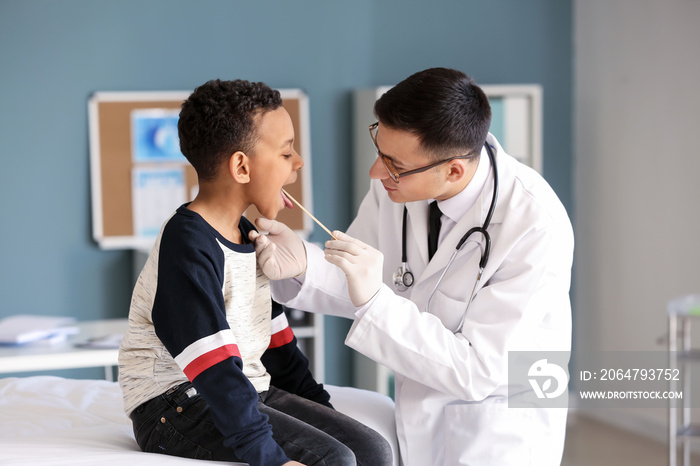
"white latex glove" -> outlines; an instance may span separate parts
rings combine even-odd
[[[263,272],[269,279],[276,280],[295,277],[305,273],[307,265],[306,250],[303,242],[299,236],[283,223],[261,217],[255,220],[256,228],[270,232],[265,236],[256,231],[249,231],[249,238],[254,244],[257,257],[257,261]]]
[[[333,235],[338,239],[326,241],[325,260],[339,267],[346,274],[350,299],[357,308],[367,303],[379,290],[382,284],[383,254],[365,243],[342,232],[334,231]]]

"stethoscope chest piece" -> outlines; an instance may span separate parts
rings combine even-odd
[[[396,270],[394,273],[393,278],[394,285],[397,290],[402,292],[407,290],[414,282],[414,277],[412,273],[408,270],[406,262],[403,262]]]

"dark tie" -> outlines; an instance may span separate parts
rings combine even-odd
[[[428,243],[429,261],[433,257],[438,247],[438,241],[441,225],[441,217],[442,213],[437,205],[437,201],[433,201],[430,205],[429,218]]]

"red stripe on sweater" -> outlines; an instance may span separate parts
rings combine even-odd
[[[285,345],[289,343],[293,340],[294,334],[291,327],[287,326],[287,327],[271,336],[270,344],[268,348],[271,349],[280,347]]]
[[[228,344],[203,354],[195,359],[185,367],[184,372],[188,379],[192,381],[205,370],[222,361],[232,356],[241,358],[240,352],[237,345],[233,344]]]

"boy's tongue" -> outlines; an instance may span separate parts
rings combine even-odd
[[[290,199],[283,193],[285,192],[280,192],[281,195],[285,206],[287,208],[292,209],[294,206]]]

